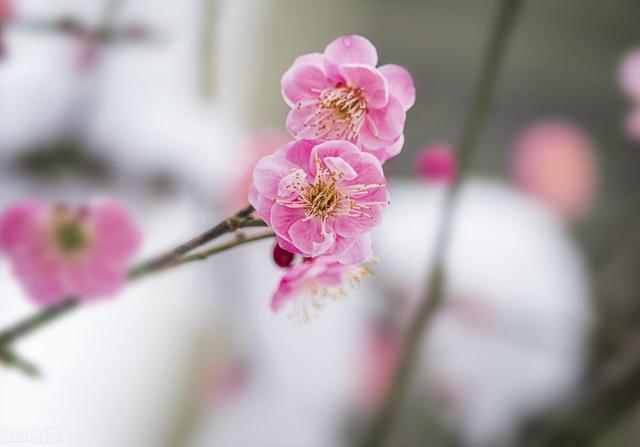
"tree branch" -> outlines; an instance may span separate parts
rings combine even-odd
[[[444,273],[443,264],[461,184],[469,172],[472,162],[477,141],[486,121],[492,102],[499,72],[502,66],[505,50],[513,29],[516,17],[522,0],[501,0],[485,53],[480,73],[475,89],[470,111],[457,146],[457,160],[459,167],[459,174],[448,191],[443,207],[434,254],[434,268],[428,275],[428,283],[427,292],[408,330],[403,351],[394,376],[390,390],[372,427],[365,440],[365,446],[384,446],[389,435],[413,368],[422,336],[432,319],[443,298]]]

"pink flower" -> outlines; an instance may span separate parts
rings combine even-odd
[[[16,204],[6,210],[0,218],[0,249],[9,259],[14,273],[30,297],[37,303],[44,306],[54,305],[70,295],[86,300],[113,295],[123,286],[127,277],[127,265],[140,245],[141,233],[121,205],[113,201],[98,200],[76,210],[63,206],[49,207],[37,201],[27,200]]]
[[[640,49],[635,49],[626,55],[620,67],[619,76],[620,85],[623,92],[628,96],[630,100],[634,102],[634,109],[628,115],[625,125],[628,136],[632,138],[640,141]]]
[[[437,181],[447,183],[451,182],[455,178],[457,171],[456,159],[454,154],[449,145],[442,143],[425,147],[415,157],[414,165],[418,176],[428,181]]]
[[[0,0],[0,25],[10,21],[15,17],[15,11],[14,6],[12,0]]]
[[[0,0],[0,59],[6,55],[6,47],[5,36],[4,32],[5,24],[12,20],[15,14],[14,8],[13,4],[11,0]]]
[[[415,89],[411,75],[403,68],[389,63],[376,69],[378,58],[375,47],[364,37],[353,35],[340,37],[329,44],[323,54],[313,53],[298,57],[282,77],[281,83],[283,98],[292,109],[287,118],[287,129],[296,139],[327,140],[345,140],[355,143],[364,150],[373,154],[382,162],[398,154],[404,142],[403,131],[407,111],[415,102]]]
[[[309,321],[315,311],[321,310],[330,301],[336,301],[346,296],[346,286],[355,286],[361,278],[369,277],[373,274],[367,267],[356,265],[346,265],[335,262],[327,257],[318,257],[291,268],[285,273],[272,297],[271,307],[274,312],[279,310],[288,302],[293,308],[292,315],[301,317],[303,321]]]
[[[525,129],[516,140],[512,162],[512,174],[516,182],[520,187],[565,218],[575,218],[584,212],[589,206],[594,196],[597,184],[597,166],[590,140],[581,129],[569,123],[557,120],[549,120],[534,124]]]
[[[624,93],[629,96],[629,98],[637,102],[640,102],[640,49],[635,49],[628,53],[624,58],[621,64],[619,74],[619,79],[621,88]]]
[[[278,242],[286,250],[309,257],[332,255],[341,262],[347,264],[359,263],[371,255],[369,231],[381,222],[383,213],[388,203],[387,184],[379,161],[372,155],[361,151],[348,141],[334,141],[318,144],[304,139],[284,145],[271,155],[264,157],[258,162],[254,171],[252,188],[248,199],[263,220],[275,231]]]

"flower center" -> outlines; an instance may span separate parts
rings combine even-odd
[[[53,239],[56,246],[62,254],[69,256],[74,256],[83,252],[90,242],[90,235],[88,230],[82,221],[80,213],[75,213],[65,207],[59,207],[54,210],[54,214],[53,218],[54,222]]]
[[[336,182],[333,174],[327,182],[319,181],[312,185],[308,185],[302,195],[305,205],[305,212],[308,217],[318,217],[323,220],[325,220],[330,217],[335,217],[339,208],[340,202],[342,197],[336,186]]]
[[[314,138],[331,140],[336,139],[354,140],[363,124],[367,109],[366,102],[361,88],[353,88],[343,85],[328,88],[321,92],[317,102],[317,110],[305,122],[305,127],[314,129]]]

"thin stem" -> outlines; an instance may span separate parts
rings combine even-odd
[[[384,446],[388,438],[415,363],[419,346],[425,332],[443,299],[444,277],[443,261],[445,257],[461,186],[471,167],[478,138],[486,122],[492,104],[499,71],[502,66],[506,47],[511,35],[522,0],[501,0],[498,12],[489,39],[468,117],[457,145],[457,160],[459,167],[459,174],[448,191],[444,202],[434,252],[434,267],[428,275],[428,283],[427,292],[407,332],[405,345],[388,394],[376,419],[365,441],[365,446]]]
[[[257,241],[274,237],[275,233],[271,231],[268,231],[251,236],[238,235],[235,239],[228,242],[217,245],[209,249],[187,255],[175,261],[171,267],[197,261],[205,260],[214,255],[242,245]]]
[[[250,206],[241,210],[229,218],[194,238],[178,246],[164,254],[142,263],[132,268],[129,272],[129,279],[133,281],[149,274],[190,261],[183,261],[182,257],[191,251],[227,233],[231,233],[240,228],[248,227],[265,226],[264,222],[250,217],[254,207]],[[14,325],[0,332],[0,353],[7,352],[7,348],[14,342],[49,324],[79,307],[80,301],[75,297],[70,297],[55,305],[39,311]],[[201,258],[205,254],[209,256],[252,241],[271,237],[273,234],[261,233],[260,235],[243,238],[239,238],[194,255]]]
[[[40,372],[38,368],[34,364],[23,358],[11,351],[6,350],[4,351],[0,351],[0,362],[5,364],[7,366],[12,367],[22,372],[28,376],[35,378],[40,376]]]
[[[129,275],[132,279],[146,273],[147,269],[151,271],[163,268],[182,256],[196,248],[224,234],[232,232],[242,227],[247,224],[252,227],[256,220],[248,218],[254,210],[253,206],[248,206],[227,219],[206,231],[173,249],[168,252],[143,263],[132,269]]]

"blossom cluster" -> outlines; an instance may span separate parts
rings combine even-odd
[[[314,308],[322,307],[326,301],[344,295],[344,284],[371,273],[360,264],[372,260],[371,230],[380,223],[389,201],[388,187],[382,164],[400,152],[404,141],[403,132],[407,111],[415,102],[415,89],[411,76],[404,68],[390,64],[379,66],[376,48],[364,37],[353,35],[340,37],[329,44],[323,52],[299,56],[281,78],[282,97],[291,108],[285,126],[294,140],[259,160],[253,171],[253,180],[249,200],[259,215],[275,233],[279,252],[283,250],[302,257],[303,263],[288,268],[272,299],[272,309],[279,310],[285,302],[292,302],[303,318],[307,319]]]

